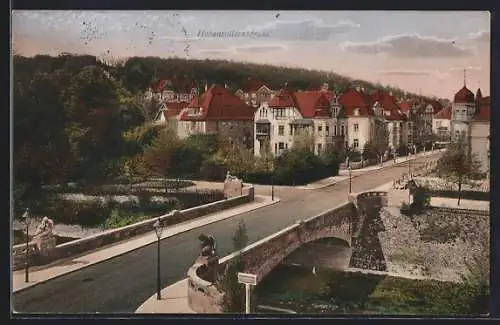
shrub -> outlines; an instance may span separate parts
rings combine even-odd
[[[418,214],[422,212],[423,210],[424,209],[430,205],[430,198],[431,198],[429,189],[425,187],[421,186],[414,188],[413,191],[413,202],[411,207],[414,212]]]
[[[411,206],[407,203],[406,202],[402,202],[400,209],[400,212],[402,215],[409,216],[412,214]]]

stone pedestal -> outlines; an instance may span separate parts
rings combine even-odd
[[[242,195],[243,182],[236,178],[232,178],[234,179],[227,179],[224,183],[224,196],[227,200],[227,198],[237,197]]]
[[[206,270],[203,274],[202,278],[207,281],[212,282],[212,283],[216,281],[218,274],[219,258],[216,254],[211,256],[199,256],[196,262],[201,264],[206,265]]]
[[[56,246],[56,239],[53,235],[49,237],[44,237],[38,238],[35,240],[37,251],[37,257],[41,263],[45,263],[51,260],[54,250]]]

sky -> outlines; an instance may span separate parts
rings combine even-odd
[[[354,78],[398,87],[410,92],[451,99],[464,83],[464,74],[468,88],[475,92],[479,86],[484,96],[490,94],[490,16],[488,11],[43,11],[13,11],[11,33],[14,53],[29,56],[40,54],[58,55],[63,52],[95,55],[105,58],[123,58],[133,56],[183,57],[193,59],[224,59],[330,71]]]

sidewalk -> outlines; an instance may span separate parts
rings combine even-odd
[[[341,169],[338,176],[329,177],[303,186],[297,186],[296,189],[313,190],[320,189],[328,187],[333,185],[344,180],[349,179],[349,171],[346,169]],[[361,175],[367,172],[377,170],[384,168],[389,167],[396,165],[401,164],[408,161],[408,156],[396,158],[396,162],[392,159],[387,161],[383,163],[383,166],[377,165],[373,165],[351,171],[353,178],[357,176]],[[417,159],[434,154],[436,154],[441,151],[435,150],[434,152],[430,152],[430,151],[411,156],[411,160]]]
[[[152,296],[141,305],[135,312],[136,313],[144,314],[149,313],[168,313],[183,314],[196,313],[189,307],[187,298],[188,286],[188,280],[186,279],[177,282],[165,288],[161,292],[161,300],[157,300],[156,294]]]
[[[464,209],[477,210],[490,211],[490,201],[485,201],[471,200],[461,199],[460,206],[458,204],[457,206],[458,200],[457,198],[432,197],[430,204],[431,206],[440,207],[452,208],[457,209]]]
[[[44,266],[32,267],[29,274],[30,282],[24,283],[24,269],[20,270],[14,271],[12,275],[12,285],[13,293],[78,270],[113,258],[150,244],[156,242],[157,238],[155,233],[152,230],[150,233],[131,238],[130,240],[116,243],[78,256],[74,256],[67,259],[59,260]],[[162,239],[163,239],[209,224],[222,220],[269,205],[278,203],[280,200],[277,198],[272,202],[271,197],[256,195],[254,202],[245,204],[215,213],[167,227],[163,232]]]

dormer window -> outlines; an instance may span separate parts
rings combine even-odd
[[[354,114],[355,116],[359,116],[359,108],[355,108],[354,110]]]
[[[390,111],[384,111],[385,115],[385,116],[389,116],[390,115]]]

